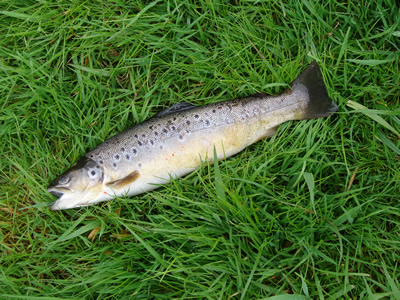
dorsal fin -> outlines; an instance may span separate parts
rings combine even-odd
[[[179,102],[181,103],[177,103],[166,109],[154,115],[154,117],[161,117],[177,112],[185,111],[186,110],[196,107],[196,106],[190,103],[184,102]]]
[[[134,181],[139,177],[140,173],[136,170],[121,179],[116,180],[106,184],[109,187],[114,189],[117,188],[121,188],[128,184],[132,183]]]

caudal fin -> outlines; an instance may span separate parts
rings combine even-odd
[[[311,119],[315,118],[326,117],[332,114],[337,111],[338,107],[334,101],[329,98],[323,79],[319,66],[315,61],[309,65],[305,71],[303,71],[297,79],[291,83],[291,88],[293,89],[306,87],[308,91],[309,97],[309,101],[304,117],[306,119]]]

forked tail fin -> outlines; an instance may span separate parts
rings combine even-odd
[[[334,101],[329,98],[323,79],[319,66],[315,61],[309,65],[307,69],[301,73],[299,77],[295,80],[290,85],[293,90],[300,87],[306,87],[308,91],[309,97],[309,102],[305,112],[304,119],[311,119],[315,118],[326,117],[332,114],[337,111],[338,107]]]

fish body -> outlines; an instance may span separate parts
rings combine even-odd
[[[152,190],[169,181],[171,177],[181,177],[199,168],[202,161],[213,161],[215,148],[218,159],[227,158],[239,152],[248,146],[266,137],[272,136],[280,124],[286,121],[316,118],[329,116],[337,110],[337,106],[328,96],[319,67],[314,62],[291,84],[291,88],[281,94],[274,96],[259,94],[249,97],[201,106],[196,106],[185,103],[180,103],[129,129],[110,138],[88,153],[69,170],[54,181],[49,187],[49,193],[61,197],[50,206],[54,210],[90,205],[115,198],[117,196],[135,195]]]

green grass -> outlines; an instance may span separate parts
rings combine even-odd
[[[0,13],[0,298],[24,299],[39,296],[80,299],[131,298],[261,299],[276,296],[272,299],[356,299],[400,299],[400,134],[400,11],[395,0],[359,1],[172,1],[168,2],[110,1],[7,1],[1,0]],[[87,208],[53,212],[46,206],[55,199],[47,192],[46,185],[87,151],[116,133],[146,119],[173,103],[186,101],[199,105],[250,95],[257,92],[279,93],[314,59],[320,63],[330,95],[339,104],[339,112],[331,118],[284,123],[273,138],[259,142],[232,158],[203,168],[156,191],[134,197],[118,199]]]

